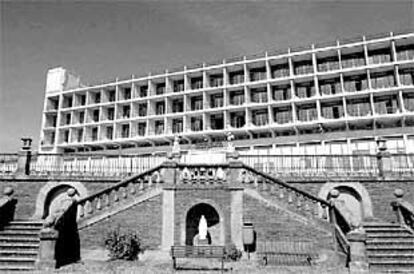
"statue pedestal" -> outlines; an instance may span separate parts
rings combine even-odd
[[[205,246],[209,245],[208,240],[209,239],[198,239],[198,244],[197,242],[198,246]]]

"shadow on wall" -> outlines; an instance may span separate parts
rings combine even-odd
[[[77,262],[80,260],[80,241],[76,218],[77,218],[77,204],[73,203],[65,213],[59,220],[57,224],[56,223],[56,228],[59,233],[55,248],[55,252],[56,266],[57,268],[65,265]]]

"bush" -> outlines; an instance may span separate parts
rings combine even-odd
[[[109,232],[105,241],[105,245],[109,252],[109,255],[112,260],[116,259],[127,260],[138,260],[138,254],[143,252],[143,249],[141,245],[141,241],[135,232],[127,231],[129,232],[124,233],[120,231],[119,226],[118,228]]]
[[[233,244],[232,244],[228,246],[227,246],[225,250],[225,258],[226,260],[237,261],[242,257],[242,251],[236,248],[237,247]]]

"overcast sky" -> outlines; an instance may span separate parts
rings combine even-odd
[[[94,82],[133,74],[138,75],[197,63],[213,61],[236,55],[251,54],[268,50],[282,49],[366,34],[395,31],[414,28],[414,4],[411,0],[367,1],[240,1],[178,1],[118,1],[114,3],[103,1],[77,2],[73,1],[13,2],[0,0],[1,13],[0,70],[0,152],[15,152],[20,147],[20,136],[32,136],[37,148],[40,132],[46,74],[49,68],[61,66],[77,73],[86,82]]]

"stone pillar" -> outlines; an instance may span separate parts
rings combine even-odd
[[[231,160],[229,162],[229,169],[227,173],[226,180],[228,185],[231,186],[239,186],[240,182],[240,173],[243,166],[243,164],[241,161]]]
[[[177,167],[177,163],[174,161],[170,160],[168,161],[163,163],[163,169],[161,170],[162,176],[162,180],[164,184],[169,185],[175,185],[177,182],[177,173],[176,171]]]
[[[58,231],[53,228],[52,227],[54,221],[53,218],[48,218],[45,222],[45,227],[41,230],[39,235],[40,239],[39,250],[38,257],[36,261],[36,269],[42,270],[55,269],[56,267],[55,248],[58,237]]]
[[[362,228],[351,231],[347,234],[347,238],[350,244],[350,258],[349,269],[351,274],[364,273],[369,273],[369,265],[366,254],[366,242],[367,236],[364,230]]]
[[[390,172],[392,167],[390,166],[392,165],[391,160],[390,154],[387,150],[386,144],[386,140],[382,138],[378,138],[377,141],[378,152],[377,153],[377,161],[379,173],[380,178],[381,177],[385,177],[386,174]]]
[[[231,240],[235,245],[238,249],[243,250],[242,228],[243,224],[243,188],[236,188],[231,190],[231,214],[230,218],[231,224]]]
[[[174,237],[175,215],[175,189],[165,189],[163,190],[162,213],[162,222],[161,249],[166,251],[169,250],[172,245],[174,245]]]
[[[32,140],[33,139],[24,137],[25,138],[21,138],[22,143],[22,147],[18,153],[18,157],[16,175],[21,176],[25,176],[30,175],[30,163],[32,151],[31,150],[31,146]]]
[[[404,190],[397,188],[399,189],[395,189],[394,194],[395,198],[396,197],[395,201],[391,202],[391,205],[396,214],[397,218],[397,220],[402,226],[406,225],[402,214],[400,209],[400,205],[403,200],[404,194]]]

